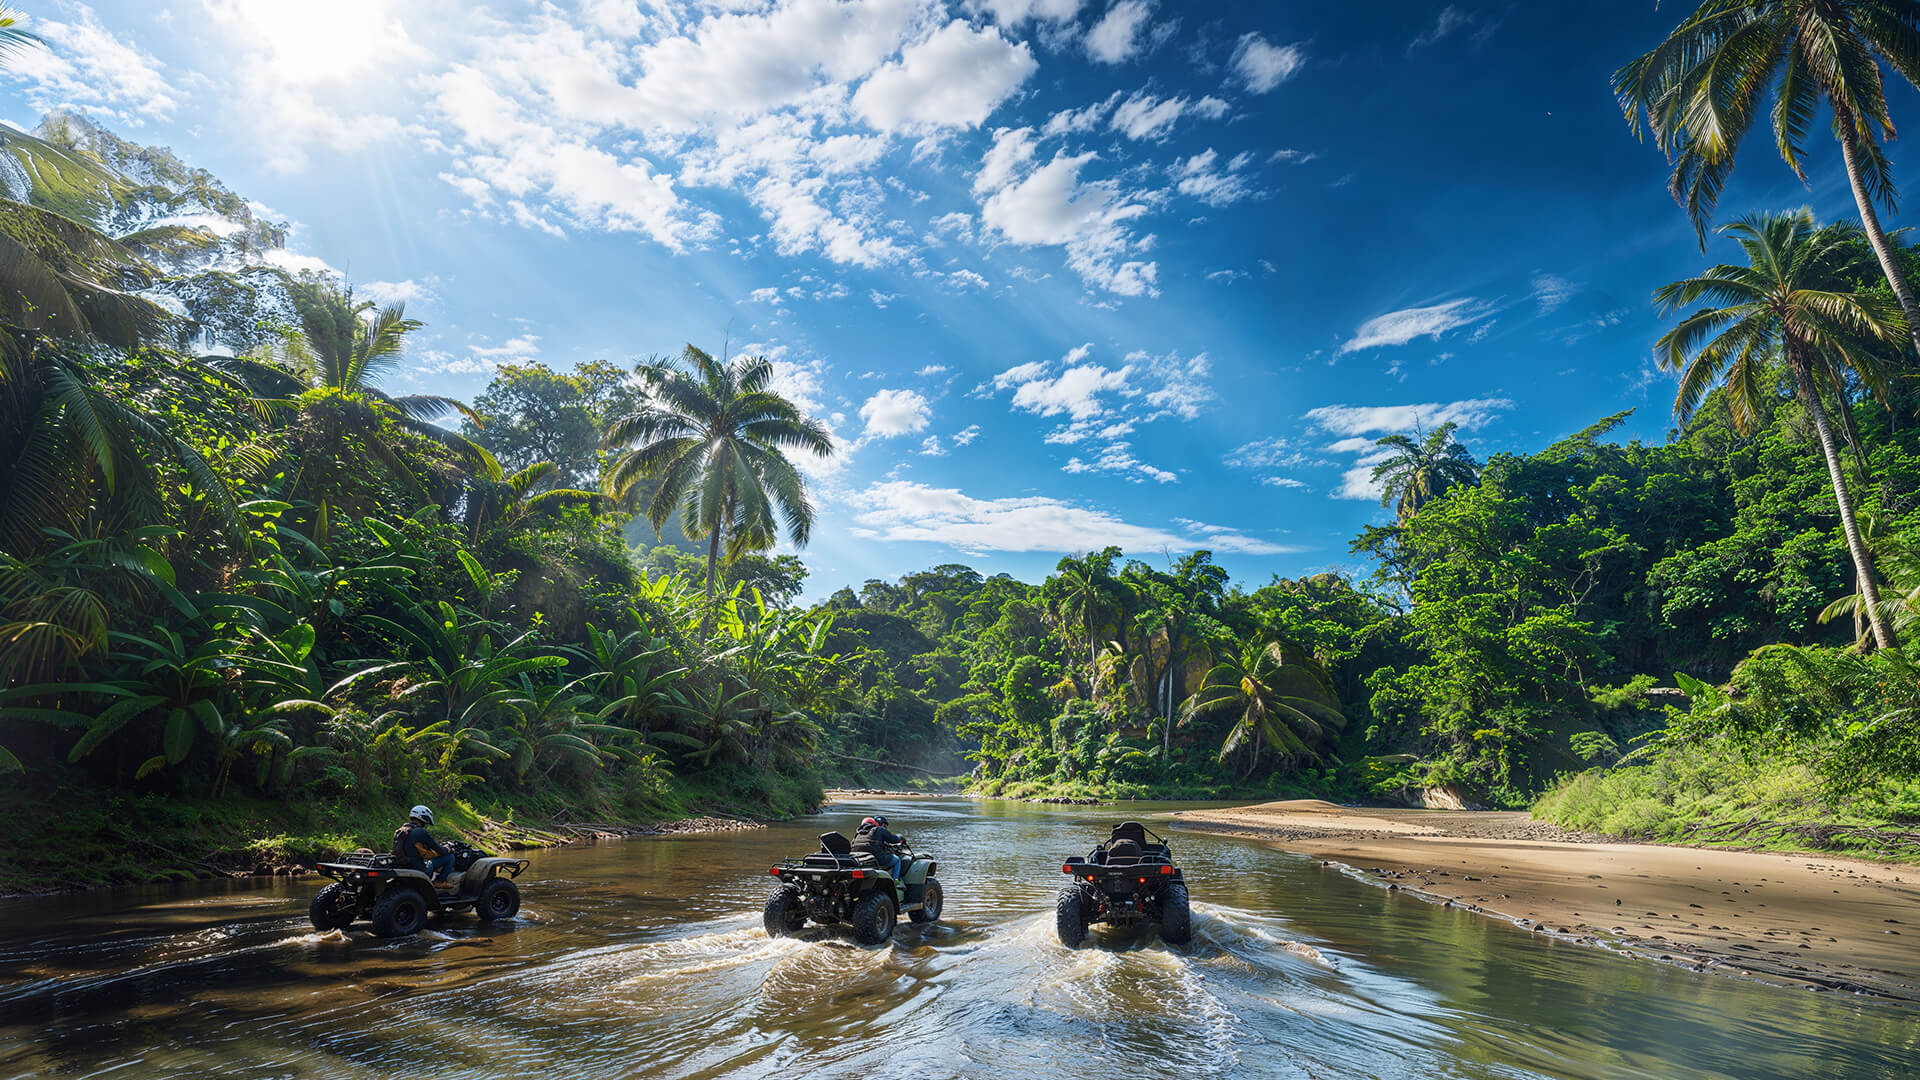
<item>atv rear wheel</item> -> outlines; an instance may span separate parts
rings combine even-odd
[[[426,901],[412,888],[402,886],[392,888],[376,902],[372,914],[372,926],[375,934],[382,937],[402,937],[414,935],[424,928],[428,914]]]
[[[490,922],[514,918],[519,909],[520,899],[517,887],[512,881],[496,876],[487,882],[480,891],[474,910],[479,921]]]
[[[1174,946],[1188,944],[1192,937],[1190,904],[1188,893],[1184,885],[1178,882],[1167,885],[1160,895],[1160,928],[1163,941]]]
[[[1085,940],[1089,923],[1084,911],[1084,900],[1082,892],[1076,885],[1061,889],[1056,902],[1056,930],[1061,943],[1070,949],[1078,946]]]
[[[934,922],[939,918],[943,905],[942,885],[934,878],[930,876],[926,879],[923,895],[922,907],[909,913],[910,921],[916,924],[926,924]]]
[[[310,902],[309,915],[311,923],[318,931],[325,932],[346,929],[357,917],[357,892],[343,882],[334,882],[322,888]]]
[[[764,907],[763,922],[766,933],[771,937],[789,936],[800,931],[807,921],[807,915],[800,891],[789,887],[781,886],[775,888],[769,896]]]
[[[857,940],[862,944],[877,945],[887,942],[893,933],[897,917],[896,903],[893,897],[884,891],[875,891],[855,904],[850,919]]]

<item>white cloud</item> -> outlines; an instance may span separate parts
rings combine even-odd
[[[497,346],[469,345],[468,350],[471,355],[484,359],[493,360],[515,359],[529,360],[538,355],[540,351],[538,344],[540,336],[531,334],[523,334],[512,338]]]
[[[1225,457],[1224,463],[1230,466],[1244,468],[1291,468],[1312,463],[1310,459],[1294,441],[1284,436],[1277,436],[1244,444]]]
[[[920,393],[910,390],[882,389],[870,397],[859,409],[859,414],[865,425],[863,439],[890,438],[925,430],[930,423],[931,415],[929,403]]]
[[[1460,30],[1472,25],[1475,20],[1474,14],[1463,12],[1451,4],[1441,11],[1433,28],[1417,36],[1409,43],[1407,50],[1410,56],[1417,49],[1435,44]]]
[[[1117,0],[1106,13],[1087,33],[1084,44],[1088,53],[1094,60],[1108,64],[1116,64],[1126,60],[1137,52],[1142,44],[1140,32],[1147,22],[1151,12],[1151,5],[1145,0]]]
[[[1306,54],[1299,45],[1274,46],[1258,33],[1249,33],[1240,38],[1230,65],[1238,80],[1251,92],[1257,94],[1267,93],[1296,73],[1306,62]]]
[[[955,446],[966,446],[976,439],[981,433],[980,425],[971,425],[953,435],[951,440]]]
[[[1210,148],[1184,160],[1178,160],[1167,170],[1176,182],[1176,190],[1212,206],[1225,206],[1248,197],[1255,192],[1242,171],[1247,163],[1246,155],[1238,155],[1224,168],[1216,168],[1217,154]]]
[[[994,390],[1003,390],[1039,379],[1047,372],[1049,366],[1044,360],[1017,365],[998,374],[992,379]]]
[[[875,128],[884,132],[923,132],[942,127],[974,128],[980,125],[993,110],[1037,70],[1038,65],[1026,43],[1009,43],[993,28],[975,29],[956,19],[924,41],[907,48],[899,61],[883,65],[856,92],[850,104]]]
[[[1000,128],[994,132],[994,140],[982,161],[982,165],[973,182],[973,190],[976,195],[986,195],[1006,187],[1034,157],[1035,149],[1031,128]]]
[[[1041,129],[1044,136],[1055,136],[1073,133],[1083,133],[1097,130],[1121,99],[1122,91],[1116,91],[1103,101],[1093,103],[1080,109],[1066,109],[1055,112]]]
[[[1214,397],[1208,381],[1211,371],[1211,360],[1205,352],[1183,359],[1177,352],[1154,356],[1142,350],[1127,354],[1126,361],[1142,372],[1143,382],[1152,386],[1142,398],[1147,407],[1156,411],[1145,418],[1151,420],[1172,414],[1186,420],[1195,420]]]
[[[929,222],[935,236],[947,236],[968,243],[974,242],[973,217],[968,213],[956,211],[937,216]]]
[[[1155,467],[1139,460],[1132,454],[1128,443],[1123,441],[1110,444],[1092,461],[1084,462],[1078,457],[1072,457],[1061,470],[1071,474],[1094,472],[1109,472],[1119,474],[1138,484],[1149,479],[1162,484],[1177,482],[1178,477],[1175,473]]]
[[[758,303],[778,303],[781,296],[781,290],[776,287],[764,287],[752,290],[749,296],[751,301]]]
[[[1114,545],[1133,552],[1188,551],[1204,548],[1227,553],[1271,556],[1298,550],[1229,530],[1209,531],[1198,537],[1130,523],[1109,512],[1041,496],[978,499],[953,488],[935,488],[913,482],[896,480],[875,483],[851,496],[857,524],[868,529],[876,540],[940,543],[966,551],[1007,551],[1082,552]]]
[[[1388,406],[1327,406],[1310,410],[1305,416],[1318,430],[1341,437],[1325,447],[1328,452],[1351,455],[1355,463],[1343,473],[1341,484],[1334,494],[1335,498],[1378,501],[1382,489],[1371,477],[1373,467],[1392,453],[1377,446],[1375,440],[1385,434],[1430,431],[1446,423],[1454,423],[1467,432],[1482,428],[1513,407],[1513,401],[1503,398],[1484,398],[1451,402]]]
[[[922,447],[918,453],[923,456],[945,456],[949,452],[941,446],[939,435],[928,435],[922,443]]]
[[[70,5],[75,21],[31,20],[25,27],[43,37],[45,46],[25,48],[12,56],[7,73],[32,83],[25,96],[40,111],[63,105],[80,111],[104,115],[135,126],[146,120],[165,118],[179,105],[178,92],[168,81],[160,61],[106,30],[90,7],[77,3]]]
[[[1196,101],[1183,96],[1162,99],[1144,91],[1137,91],[1112,108],[1108,128],[1136,141],[1163,138],[1183,115],[1194,115],[1217,120],[1229,110],[1226,102],[1208,95]],[[1077,113],[1069,110],[1050,117],[1045,130],[1047,134],[1075,130],[1084,122],[1087,110]],[[1088,110],[1102,110],[1114,100],[1110,97],[1106,104],[1090,106]]]
[[[1282,149],[1274,151],[1269,157],[1267,163],[1296,164],[1304,164],[1317,159],[1320,155],[1315,152],[1307,152],[1291,149]]]
[[[1029,19],[1051,22],[1061,22],[1072,19],[1078,12],[1083,0],[967,0],[965,7],[969,12],[990,14],[998,24],[1015,29]]]
[[[982,205],[981,222],[1018,246],[1059,246],[1066,250],[1068,264],[1089,284],[1123,296],[1158,295],[1156,262],[1125,257],[1143,246],[1134,239],[1127,223],[1149,212],[1147,204],[1122,191],[1114,181],[1081,181],[1080,169],[1098,155],[1059,153],[1049,163],[993,192]],[[988,162],[1000,148],[998,141]]]
[[[355,285],[355,294],[380,304],[409,303],[428,298],[432,296],[424,285],[409,279],[397,282],[371,281],[360,282]]]
[[[1428,337],[1436,341],[1452,330],[1472,324],[1488,316],[1492,309],[1473,298],[1463,298],[1440,304],[1391,312],[1367,320],[1356,329],[1354,337],[1339,347],[1338,352],[1342,354],[1376,347],[1404,345],[1420,337]]]
[[[1012,407],[1046,417],[1067,413],[1077,421],[1107,414],[1112,405],[1101,396],[1129,389],[1128,377],[1132,369],[1126,366],[1112,371],[1102,365],[1084,364],[1068,368],[1056,377],[1035,379],[1021,384],[1012,397]]]
[[[948,285],[958,291],[972,290],[985,290],[989,284],[985,278],[971,270],[959,269],[947,275],[947,281]]]
[[[1302,481],[1289,477],[1266,477],[1260,482],[1264,485],[1288,489],[1306,489],[1307,485]]]
[[[928,364],[917,370],[915,374],[922,377],[932,377],[946,372],[950,369],[944,365],[936,364]]]
[[[1530,283],[1531,296],[1538,302],[1540,314],[1548,314],[1562,306],[1578,291],[1578,287],[1572,282],[1563,277],[1549,273],[1538,273],[1533,276]]]

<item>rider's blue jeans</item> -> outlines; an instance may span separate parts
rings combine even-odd
[[[454,860],[454,854],[450,852],[427,860],[426,871],[430,877],[437,881],[443,879],[452,872]]]

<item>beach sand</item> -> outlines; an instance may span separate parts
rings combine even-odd
[[[1313,799],[1225,809],[1182,811],[1174,817],[1183,828],[1263,839],[1285,850],[1342,865],[1365,881],[1511,921],[1524,929],[1705,971],[1717,971],[1813,988],[1920,1001],[1920,867],[1845,858],[1624,843],[1535,822],[1526,813],[1349,808]]]

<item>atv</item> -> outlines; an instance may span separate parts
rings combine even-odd
[[[1083,942],[1092,923],[1101,922],[1117,925],[1154,924],[1167,944],[1184,945],[1191,939],[1191,915],[1188,894],[1182,871],[1174,865],[1168,843],[1136,821],[1115,825],[1108,840],[1095,848],[1089,857],[1070,856],[1060,868],[1073,880],[1057,895],[1056,928],[1061,943],[1072,949]]]
[[[809,919],[820,924],[851,923],[857,940],[870,946],[885,943],[892,936],[898,916],[903,912],[916,924],[930,924],[939,918],[943,904],[942,886],[934,876],[936,861],[903,845],[897,850],[902,859],[899,879],[881,868],[871,854],[852,852],[849,840],[838,831],[820,835],[821,851],[772,866],[769,873],[778,880],[764,907],[764,926],[770,937],[790,936],[803,928]]]
[[[420,932],[430,915],[473,910],[482,923],[512,918],[520,908],[520,895],[513,880],[530,865],[527,859],[497,857],[457,841],[448,844],[455,857],[449,881],[437,888],[424,871],[396,865],[392,856],[360,852],[343,856],[342,861],[318,864],[318,872],[336,880],[315,894],[308,913],[313,926],[320,931],[343,930],[362,917],[368,919],[376,936],[403,937]]]

